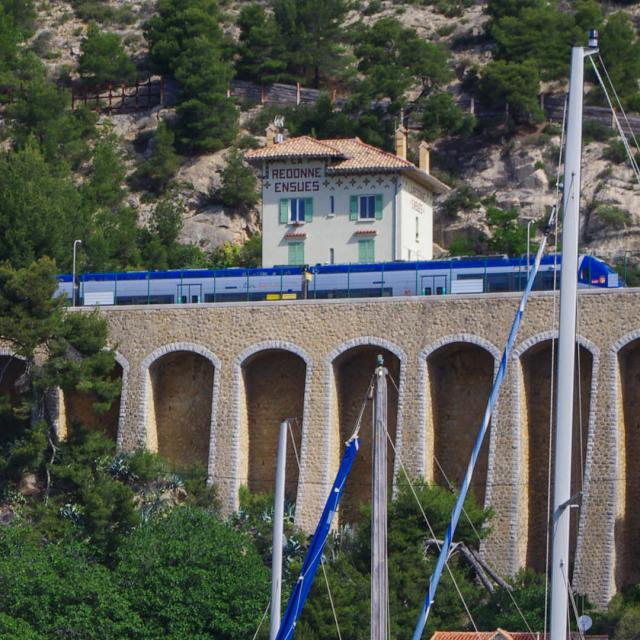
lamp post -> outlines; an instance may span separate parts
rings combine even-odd
[[[527,224],[527,273],[531,272],[530,271],[530,232],[531,226],[535,221],[535,219],[530,219]]]
[[[82,240],[78,239],[74,240],[73,247],[72,272],[72,307],[76,307],[76,259],[77,245],[82,243]]]

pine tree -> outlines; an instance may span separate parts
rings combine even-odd
[[[78,66],[78,72],[93,84],[99,85],[109,83],[129,83],[135,78],[135,66],[125,52],[118,35],[114,33],[102,32],[95,23],[90,23],[86,36],[81,43],[81,54]]]
[[[174,145],[175,136],[173,132],[164,121],[160,121],[154,135],[152,151],[148,159],[140,165],[132,177],[132,183],[136,188],[150,191],[160,194],[165,192],[170,185],[180,162],[180,156],[175,152]]]

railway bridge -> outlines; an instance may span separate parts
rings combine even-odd
[[[371,378],[377,353],[383,355],[390,374],[389,435],[395,446],[390,452],[389,479],[397,477],[403,464],[410,474],[447,486],[461,481],[519,297],[518,293],[476,296],[413,297],[356,300],[296,301],[103,308],[123,383],[121,398],[107,415],[97,417],[91,413],[91,398],[75,393],[62,398],[59,422],[61,434],[74,419],[111,434],[125,451],[144,445],[180,465],[203,464],[228,510],[237,507],[239,489],[270,490],[274,482],[278,423],[290,417],[294,447],[289,447],[286,493],[296,504],[296,522],[309,531],[314,527]],[[602,606],[621,586],[640,580],[640,557],[636,549],[640,525],[640,289],[580,292],[579,299],[577,382],[574,397],[576,423],[572,464],[575,493],[582,491],[581,509],[575,509],[572,533],[577,588]],[[551,423],[553,419],[552,370],[558,297],[551,292],[532,295],[473,483],[476,499],[494,509],[491,531],[482,548],[486,558],[507,575],[526,565],[542,570],[545,564],[547,487]],[[358,505],[370,497],[370,412],[366,410],[361,450],[348,484],[340,516],[342,523],[358,519]]]

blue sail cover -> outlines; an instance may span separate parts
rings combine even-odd
[[[329,533],[334,515],[338,507],[346,481],[350,472],[359,447],[359,437],[355,437],[347,443],[347,448],[340,467],[310,545],[299,577],[296,583],[289,601],[277,635],[275,640],[288,640],[293,637],[294,630],[310,591],[316,572],[321,560],[325,543]]]

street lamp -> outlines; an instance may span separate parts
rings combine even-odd
[[[73,247],[72,272],[72,307],[76,307],[76,259],[77,245],[82,243],[82,240],[78,239],[74,240]]]
[[[535,224],[535,219],[530,219],[527,224],[527,273],[531,272],[530,271],[530,232],[531,226],[534,222]]]

